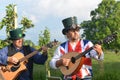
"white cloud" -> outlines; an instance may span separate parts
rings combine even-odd
[[[28,13],[24,11],[22,12],[22,16],[26,16],[29,17],[30,21],[31,19],[33,23],[34,24],[38,22],[37,17],[36,15],[29,13]]]
[[[84,18],[88,18],[89,16],[89,14],[91,10],[96,8],[98,4],[99,3],[103,0],[91,0],[93,1],[89,0],[41,0],[37,1],[38,0],[34,1],[36,6],[36,8],[33,8],[35,13],[40,14],[43,16],[47,16],[50,15],[63,17],[64,16],[70,16],[75,15],[80,16],[78,17],[84,16]],[[30,10],[32,11],[34,11],[32,10]]]
[[[50,16],[58,17],[61,18],[59,17],[66,18],[64,17],[74,16],[74,15],[78,17],[81,20],[85,20],[90,18],[90,11],[95,9],[97,6],[102,0],[91,0],[93,1],[89,0],[33,0],[35,1],[31,0],[19,0],[15,1],[17,0],[10,1],[12,0],[8,0],[9,5],[10,3],[14,3],[17,4],[18,8],[19,11],[26,16],[30,17],[35,23],[41,21],[39,20],[44,20],[44,19],[49,17]],[[2,2],[7,2],[3,0]]]
[[[18,19],[19,19],[23,16],[28,17],[26,18],[31,19],[36,26],[35,25],[34,29],[29,30],[26,34],[30,36],[26,36],[27,39],[31,39],[31,34],[29,34],[34,32],[34,34],[32,35],[38,35],[40,31],[41,29],[42,31],[45,27],[43,26],[47,26],[51,31],[52,38],[55,39],[53,38],[60,39],[58,38],[62,39],[62,37],[64,38],[62,34],[61,33],[61,32],[63,28],[63,24],[62,26],[61,20],[67,17],[72,16],[77,16],[79,20],[79,21],[83,21],[89,19],[90,17],[90,11],[95,9],[102,0],[33,0],[35,1],[31,0],[2,0],[1,3],[0,8],[1,6],[0,12],[1,10],[0,14],[1,12],[5,12],[5,4],[7,7],[7,5],[12,3],[17,4],[18,15]],[[38,37],[36,36],[32,36],[32,39],[37,39]],[[0,19],[2,17],[4,17],[0,15]],[[4,5],[4,10],[3,8]]]
[[[24,2],[24,6],[23,7],[28,9],[24,10],[30,15],[34,15],[34,18],[36,15],[36,18],[41,19],[47,18],[49,16],[62,17],[66,17],[75,15],[81,19],[88,19],[90,18],[90,14],[89,16],[91,10],[94,10],[97,6],[102,0],[91,0],[93,1],[89,0],[34,0],[34,3],[33,0],[24,0],[22,4],[21,2],[22,6]],[[18,6],[20,6],[19,4]]]

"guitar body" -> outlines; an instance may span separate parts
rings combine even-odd
[[[60,66],[59,68],[62,73],[62,74],[67,75],[72,75],[77,73],[78,70],[79,72],[79,70],[82,66],[84,61],[84,57],[82,57],[80,58],[75,61],[75,63],[70,62],[68,66],[67,67],[65,66]],[[61,58],[71,59],[71,58],[76,56],[80,54],[76,52],[71,52],[69,53],[68,53],[62,56]]]
[[[26,70],[25,61],[24,61],[22,62],[21,62],[17,65],[15,65],[10,63],[9,62],[7,66],[1,66],[1,73],[5,80],[15,80],[18,75],[23,71]],[[24,57],[25,56],[21,53],[19,52],[14,55],[13,56],[17,58],[19,61],[19,59]]]

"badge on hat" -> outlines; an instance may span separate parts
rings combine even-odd
[[[24,32],[20,29],[22,28],[18,28],[13,30],[12,30],[8,33],[10,33],[10,38],[8,39],[13,40],[14,40],[22,38],[26,35],[22,33]]]

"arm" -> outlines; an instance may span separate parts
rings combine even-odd
[[[60,61],[60,55],[61,57],[59,49],[61,47],[58,47],[54,53],[54,55],[51,60],[50,63],[50,67],[54,69],[57,69],[56,63],[59,59]]]
[[[38,52],[37,54],[33,56],[33,62],[37,64],[44,64],[48,57],[47,55],[47,51],[45,50],[43,50],[43,53]],[[31,50],[32,52],[36,50],[35,49],[31,47]]]
[[[104,55],[103,51],[101,47],[101,45],[97,44],[95,44],[94,49],[91,51],[90,52],[91,57],[92,57],[98,60],[103,60],[104,59]]]
[[[61,58],[62,54],[60,51],[60,46],[59,46],[54,53],[54,55],[51,60],[50,63],[50,67],[54,69],[56,69],[60,66],[67,66],[69,64],[70,60],[70,59]]]
[[[8,55],[7,57],[8,51],[8,47],[6,47],[0,50],[0,64],[4,65],[8,65],[7,64]]]
[[[100,60],[103,60],[104,56],[103,51],[101,45],[97,44],[94,46],[94,50],[97,52],[98,58],[96,59]]]

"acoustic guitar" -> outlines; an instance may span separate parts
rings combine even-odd
[[[42,48],[41,48],[37,50],[36,50],[25,56],[24,57],[23,53],[19,52],[15,53],[13,56],[17,58],[19,61],[17,64],[8,63],[8,65],[6,66],[0,66],[1,68],[0,72],[2,75],[4,79],[5,80],[16,80],[17,76],[23,71],[28,69],[26,68],[25,64],[26,64],[28,59],[36,54],[42,50]],[[47,44],[46,46],[47,48],[51,48],[54,46],[51,44]]]
[[[94,47],[95,46],[91,47],[85,51],[81,53],[73,52],[66,53],[66,54],[61,57],[62,58],[71,59],[71,60],[68,66],[60,66],[59,68],[62,73],[62,74],[67,75],[73,75],[77,73],[80,69],[82,66],[84,62],[84,57],[85,59],[84,55],[86,54],[94,48]],[[107,43],[108,43],[108,44],[114,40],[115,40],[116,36],[117,38],[117,33],[114,33],[108,36],[102,40],[98,42],[98,44]]]

